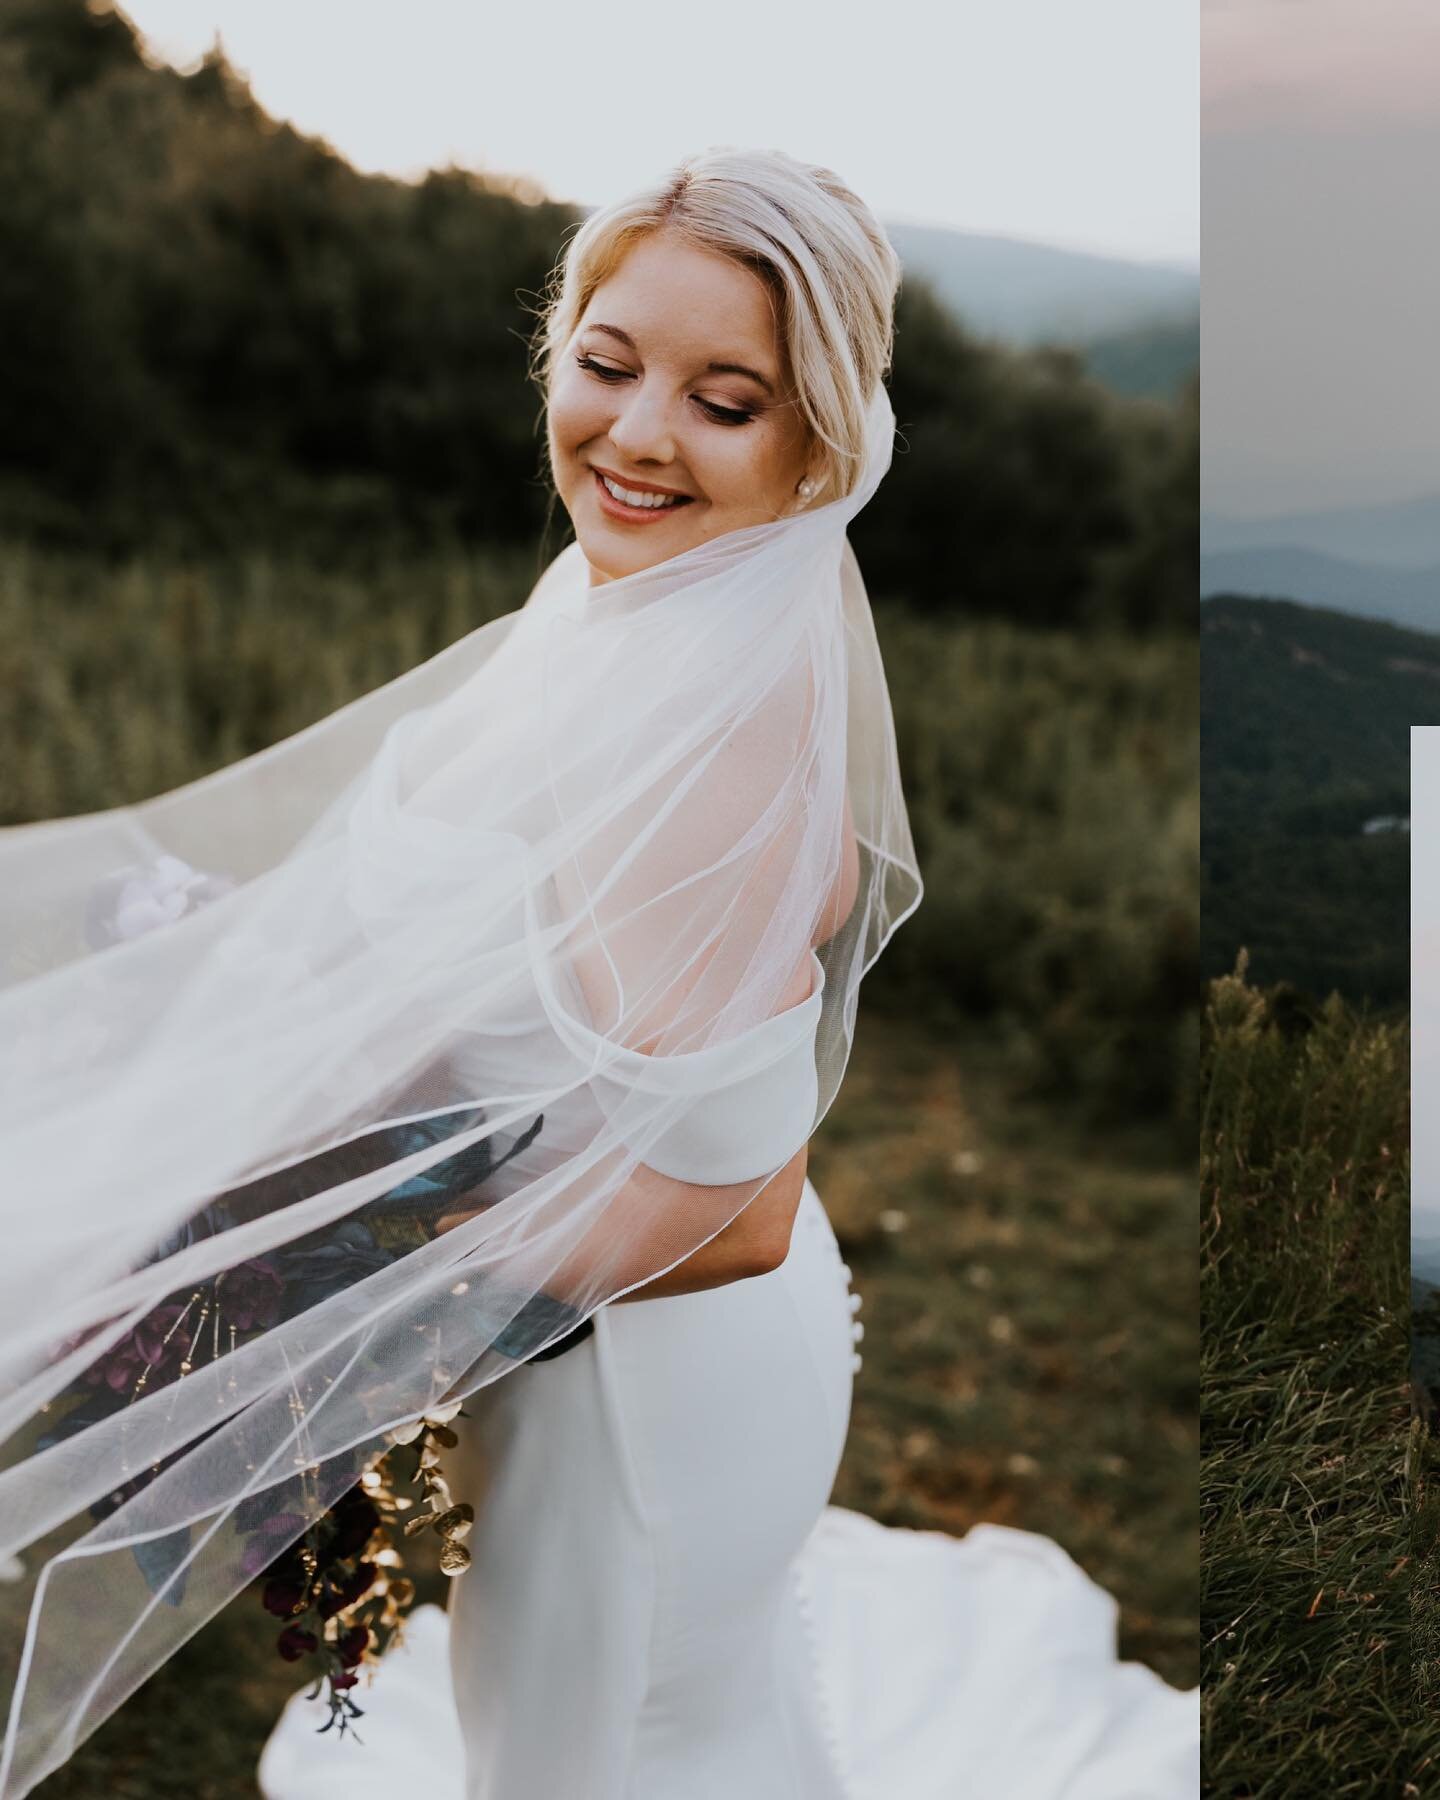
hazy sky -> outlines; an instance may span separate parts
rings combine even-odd
[[[1193,0],[893,0],[802,5],[798,0],[723,0],[659,12],[558,0],[534,8],[472,0],[125,0],[120,7],[162,54],[185,67],[220,33],[226,50],[268,110],[328,139],[360,168],[409,175],[446,161],[531,174],[556,198],[602,204],[649,180],[686,154],[718,142],[774,147],[832,166],[884,217],[946,224],[1146,259],[1198,260],[1198,23]]]
[[[1436,1104],[1436,1084],[1440,1077],[1440,726],[1411,729],[1411,811],[1412,1097],[1412,1219],[1416,1237],[1440,1237],[1440,1105]]]
[[[1433,322],[1440,313],[1440,238],[1434,226],[1436,180],[1440,167],[1440,4],[1426,0],[1208,0],[1202,9],[1203,122],[1203,271],[1202,478],[1206,506],[1243,515],[1397,499],[1440,490],[1440,375]]]

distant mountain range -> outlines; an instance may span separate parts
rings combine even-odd
[[[1427,494],[1391,504],[1251,518],[1202,513],[1200,581],[1201,599],[1222,593],[1288,599],[1424,630],[1440,630],[1440,494]]]
[[[1164,322],[1181,325],[1199,316],[1199,272],[1182,265],[1140,262],[1074,251],[1006,237],[932,226],[887,222],[886,229],[905,267],[925,276],[940,297],[970,329],[1018,343],[1063,342],[1079,344]]]
[[[1140,262],[1079,252],[1005,237],[938,227],[887,222],[886,229],[905,269],[922,276],[969,331],[1025,347],[1047,342],[1079,348],[1092,375],[1114,390],[1127,395],[1171,396],[1199,364],[1199,276],[1184,265]]]
[[[1366,833],[1365,825],[1379,816],[1403,817],[1409,811],[1409,726],[1440,722],[1440,636],[1289,601],[1219,595],[1201,608],[1202,960],[1206,976],[1227,971],[1242,944],[1250,951],[1250,978],[1264,985],[1287,980],[1321,999],[1331,990],[1387,1008],[1409,1005],[1409,838],[1400,831]]]
[[[1202,600],[1218,594],[1245,595],[1263,599],[1287,599],[1337,609],[1362,617],[1423,630],[1440,629],[1440,558],[1430,567],[1408,568],[1358,563],[1308,549],[1278,545],[1203,552],[1200,561],[1200,588]]]
[[[1440,566],[1440,492],[1436,492],[1385,504],[1243,518],[1202,511],[1200,541],[1202,554],[1281,547],[1305,550],[1352,563],[1415,570]]]

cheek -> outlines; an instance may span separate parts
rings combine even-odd
[[[711,446],[708,460],[709,492],[739,509],[762,511],[767,516],[782,505],[786,495],[785,458],[772,436],[742,428],[724,432],[722,441]]]
[[[585,443],[604,432],[608,425],[609,415],[602,396],[566,376],[557,379],[552,386],[547,412],[547,429],[557,470]]]

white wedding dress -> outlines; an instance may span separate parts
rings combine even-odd
[[[694,1295],[611,1305],[596,1312],[594,1334],[556,1359],[527,1365],[469,1398],[446,1469],[454,1494],[476,1501],[472,1567],[450,1585],[449,1608],[417,1607],[399,1646],[352,1692],[366,1713],[349,1735],[317,1734],[329,1711],[307,1688],[293,1694],[263,1752],[258,1779],[265,1800],[387,1800],[406,1792],[444,1800],[1187,1800],[1199,1794],[1198,1691],[1177,1691],[1144,1665],[1116,1661],[1116,1604],[1049,1538],[999,1525],[977,1524],[963,1537],[888,1527],[827,1503],[846,1433],[859,1330],[846,1269],[819,1197],[807,1180],[787,1260],[775,1272]]]

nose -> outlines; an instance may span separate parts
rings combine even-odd
[[[665,396],[656,384],[643,382],[628,384],[628,391],[617,399],[616,409],[609,431],[610,438],[621,458],[632,465],[648,462],[664,465],[674,461],[676,454],[671,413]]]

